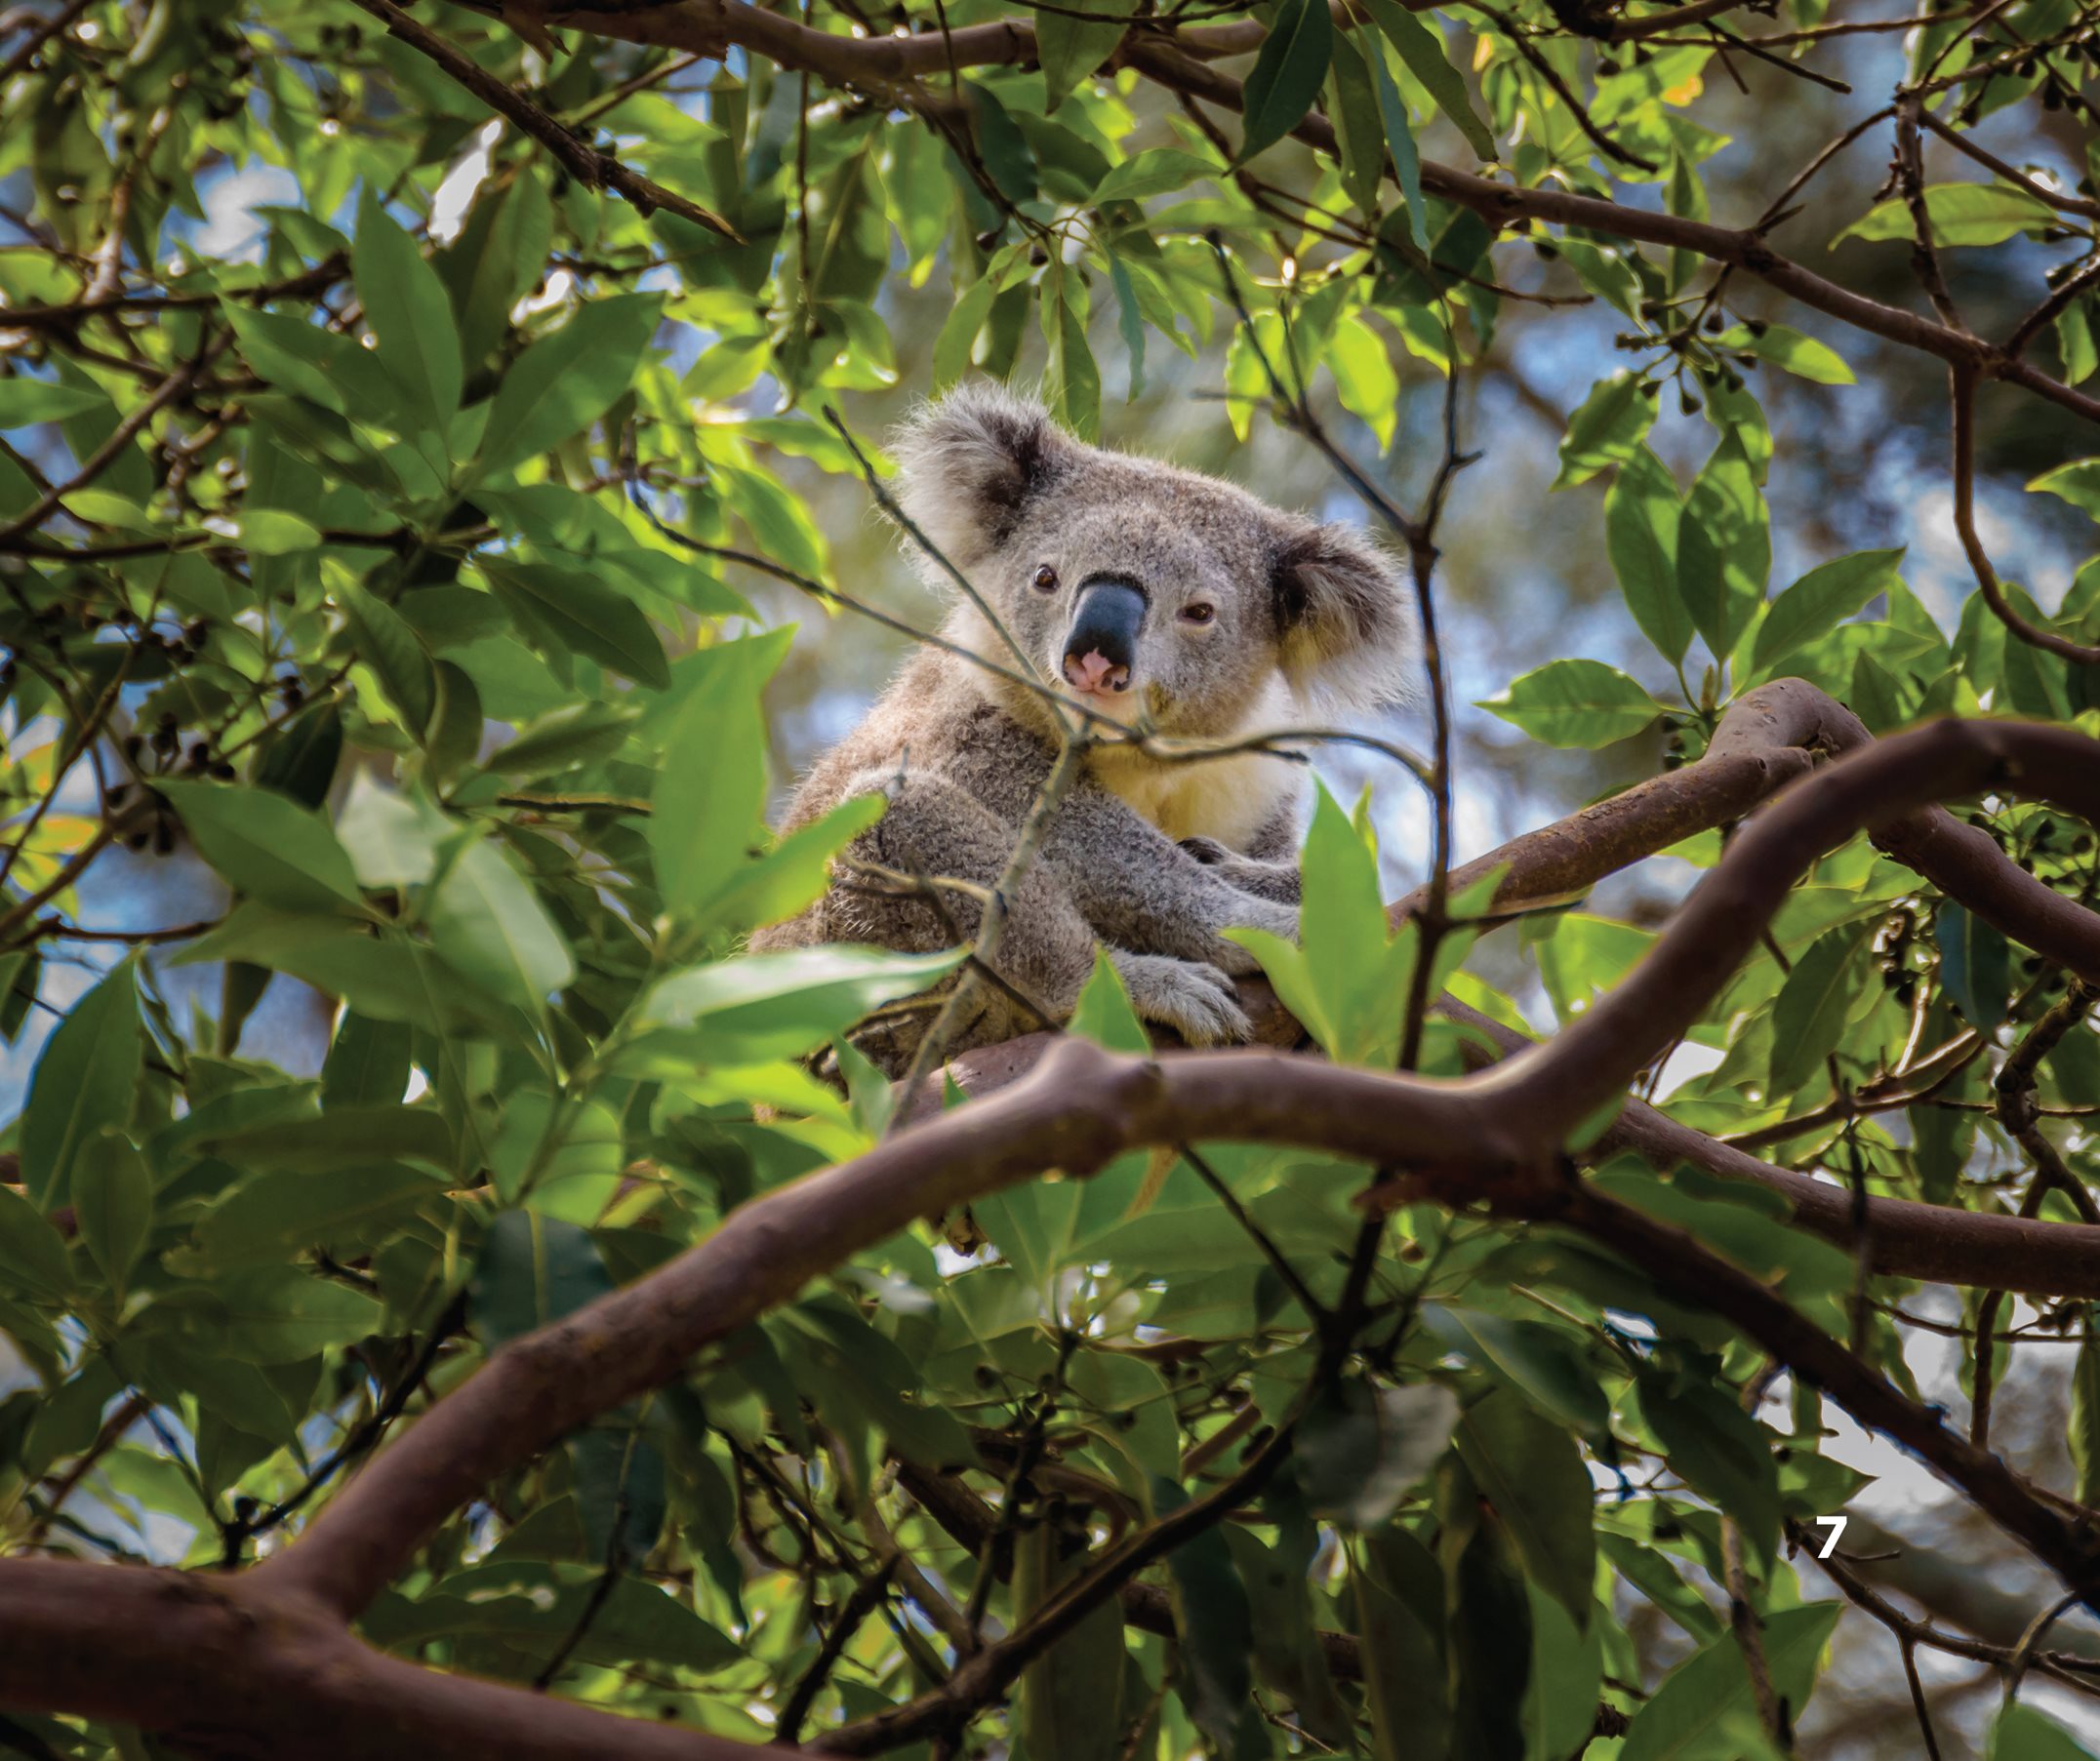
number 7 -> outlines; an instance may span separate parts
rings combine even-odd
[[[1831,1556],[1842,1535],[1848,1519],[1843,1513],[1836,1515],[1813,1518],[1815,1525],[1828,1527],[1831,1532],[1816,1556],[1819,1560],[1826,1560]]]

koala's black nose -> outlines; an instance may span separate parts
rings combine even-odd
[[[1147,609],[1147,599],[1142,589],[1126,579],[1111,576],[1095,576],[1082,582],[1076,599],[1074,617],[1065,648],[1062,666],[1068,682],[1082,690],[1122,692],[1128,688],[1136,657],[1138,638]]]

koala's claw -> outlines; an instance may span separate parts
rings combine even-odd
[[[1189,1045],[1195,1047],[1243,1042],[1252,1037],[1252,1023],[1241,1009],[1231,978],[1216,965],[1162,956],[1123,953],[1115,961],[1138,1017],[1174,1028]]]
[[[1197,861],[1205,865],[1214,865],[1233,860],[1235,853],[1219,841],[1205,836],[1193,836],[1180,840],[1180,847],[1187,852]]]

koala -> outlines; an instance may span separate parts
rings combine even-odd
[[[1357,531],[1276,510],[1229,482],[1087,444],[1059,427],[1039,404],[988,381],[965,386],[923,408],[895,438],[901,508],[976,589],[1007,636],[920,551],[919,568],[955,600],[941,633],[955,647],[1020,674],[1012,638],[1045,688],[1098,718],[1081,777],[1066,795],[1017,888],[994,968],[1006,984],[978,986],[982,1007],[949,1050],[997,1042],[1070,1014],[1102,943],[1142,1018],[1201,1046],[1248,1037],[1232,979],[1258,966],[1225,932],[1241,925],[1295,939],[1300,899],[1295,856],[1304,767],[1260,751],[1175,762],[1141,751],[1118,729],[1218,743],[1399,701],[1412,645],[1412,610],[1393,564]],[[938,907],[919,889],[868,879],[868,868],[987,889],[1000,878],[1060,745],[1057,720],[1042,692],[929,645],[905,664],[857,730],[817,763],[796,792],[783,829],[789,832],[865,791],[886,796],[885,816],[847,849],[828,892],[800,915],[753,937],[756,950],[847,941],[927,952],[976,939],[980,898],[942,888]],[[876,1028],[862,1049],[894,1075],[908,1065],[926,1016]]]

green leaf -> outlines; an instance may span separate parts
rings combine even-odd
[[[469,1289],[469,1310],[476,1333],[490,1350],[547,1325],[610,1292],[613,1287],[596,1245],[586,1230],[528,1211],[510,1210],[496,1216],[485,1232]]]
[[[420,740],[430,722],[435,703],[435,688],[431,660],[414,630],[393,607],[370,593],[347,570],[330,560],[323,562],[324,577],[346,617],[353,645],[379,680],[409,735]]]
[[[272,789],[308,808],[319,808],[329,796],[343,744],[342,713],[336,702],[326,701],[303,712],[283,727],[268,743],[253,775],[258,786]]]
[[[595,1570],[587,1579],[564,1576],[555,1564],[500,1557],[455,1572],[416,1602],[396,1600],[366,1614],[360,1628],[371,1642],[406,1649],[444,1639],[456,1646],[490,1644],[525,1678],[561,1654],[582,1664],[626,1669],[640,1661],[705,1673],[722,1670],[745,1660],[743,1650],[667,1590],[634,1576],[620,1576],[601,1586]]]
[[[11,1293],[39,1301],[61,1301],[70,1290],[72,1281],[63,1241],[57,1228],[12,1186],[0,1183],[0,1273]]]
[[[1324,0],[1276,0],[1270,26],[1244,87],[1244,129],[1239,160],[1242,164],[1284,138],[1305,117],[1317,97],[1328,72],[1333,33],[1331,17]]]
[[[252,506],[244,510],[239,523],[241,544],[254,556],[291,555],[316,548],[322,543],[322,536],[318,529],[298,516],[281,510]]]
[[[1495,160],[1499,155],[1493,136],[1474,110],[1463,77],[1451,63],[1439,35],[1395,0],[1364,0],[1374,21],[1445,116],[1457,126],[1480,160]]]
[[[1296,1440],[1296,1471],[1309,1508],[1351,1529],[1370,1531],[1384,1523],[1409,1489],[1423,1481],[1443,1455],[1459,1418],[1457,1398],[1438,1382],[1394,1386],[1353,1378],[1318,1400],[1302,1420]]]
[[[297,1363],[322,1351],[368,1337],[381,1326],[383,1304],[363,1292],[285,1265],[239,1271],[217,1277],[184,1316],[195,1342],[247,1363],[268,1366]]]
[[[201,856],[236,892],[284,911],[329,914],[363,913],[364,905],[350,859],[325,820],[273,790],[214,781],[156,780],[154,786],[173,806]]]
[[[2010,950],[2001,932],[1949,900],[1939,906],[1935,927],[1941,983],[1968,1025],[1980,1032],[1990,1033],[2002,1021],[2011,988]]]
[[[1044,112],[1054,114],[1062,100],[1114,53],[1128,25],[1112,20],[1076,18],[1066,12],[1053,13],[1046,11],[1034,15],[1037,59],[1045,80]],[[1092,4],[1085,11],[1112,12],[1111,4]]]
[[[1558,1604],[1531,1583],[1529,1595],[1533,1649],[1522,1720],[1528,1737],[1527,1761],[1562,1761],[1581,1754],[1595,1728],[1603,1664],[1603,1621],[1592,1621],[1586,1633],[1572,1622]]]
[[[1695,1641],[1704,1644],[1723,1632],[1723,1622],[1704,1597],[1686,1581],[1661,1548],[1644,1545],[1627,1536],[1607,1531],[1598,1535],[1599,1550],[1616,1573]]]
[[[937,393],[953,384],[969,371],[973,346],[986,322],[1000,288],[989,268],[955,300],[936,339],[933,354],[933,387]]]
[[[122,1294],[142,1251],[153,1221],[154,1197],[151,1178],[138,1149],[117,1129],[105,1127],[87,1142],[76,1159],[71,1181],[72,1200],[82,1240],[113,1291]]]
[[[1465,1482],[1464,1470],[1448,1475],[1449,1499],[1439,1544],[1450,1588],[1448,1619],[1449,1670],[1454,1720],[1453,1756],[1481,1761],[1520,1761],[1525,1748],[1521,1718],[1533,1649],[1529,1611],[1537,1586],[1526,1583],[1527,1563],[1504,1513],[1484,1491]]]
[[[425,1202],[443,1192],[443,1182],[427,1174],[400,1166],[375,1165],[368,1150],[361,1164],[320,1173],[288,1170],[266,1173],[238,1187],[198,1221],[193,1232],[195,1257],[203,1268],[213,1271],[283,1263],[317,1246],[351,1255],[400,1226]]]
[[[422,425],[442,440],[459,406],[464,376],[458,335],[443,285],[411,237],[387,216],[373,186],[367,183],[360,207],[352,249],[352,272],[365,320],[378,343],[378,361]]]
[[[1348,34],[1336,34],[1329,45],[1330,65],[1324,92],[1325,109],[1335,129],[1345,190],[1358,211],[1368,216],[1380,212],[1379,194],[1386,158],[1386,145],[1377,91],[1358,46]],[[1383,48],[1374,36],[1365,39],[1380,54]]]
[[[1923,196],[1935,247],[1985,246],[2000,243],[2024,231],[2039,230],[2057,223],[2056,213],[2037,197],[2010,187],[1978,183],[1928,184]],[[1832,239],[1832,248],[1853,236],[1871,241],[1914,239],[1914,222],[1908,202],[1900,195],[1884,202]]]
[[[1390,451],[1396,436],[1399,413],[1399,380],[1392,364],[1383,336],[1357,316],[1349,316],[1338,322],[1327,346],[1325,359],[1335,381],[1337,394],[1346,409],[1365,422],[1377,436],[1382,449]]]
[[[669,672],[662,642],[643,612],[628,598],[583,573],[547,565],[479,557],[476,562],[498,596],[544,652],[555,654],[571,651],[584,655],[637,682],[660,690],[669,685]]]
[[[1758,630],[1753,653],[1753,669],[1758,676],[1771,677],[1779,663],[1802,645],[1836,627],[1888,590],[1895,581],[1904,551],[1900,548],[1858,551],[1818,566],[1774,598]]]
[[[185,1142],[193,1153],[214,1155],[237,1163],[310,1174],[365,1165],[380,1159],[417,1160],[437,1171],[451,1170],[457,1157],[452,1130],[442,1113],[427,1105],[409,1106],[387,1103],[351,1108],[340,1107],[326,1114],[272,1118],[260,1123],[208,1124],[209,1115],[191,1114]]]
[[[1082,990],[1066,1030],[1113,1051],[1148,1057],[1151,1052],[1151,1040],[1135,1012],[1121,979],[1104,948],[1097,947],[1093,969]]]
[[[1618,1761],[1702,1761],[1709,1756],[1759,1751],[1765,1745],[1740,1643],[1726,1631],[1670,1673],[1650,1700],[1636,1712]],[[1818,1602],[1763,1615],[1761,1640],[1772,1686],[1797,1720],[1814,1685],[1819,1659],[1843,1605]]]
[[[1047,390],[1053,414],[1079,438],[1094,442],[1100,435],[1100,374],[1087,339],[1088,306],[1085,286],[1076,273],[1055,270],[1042,283],[1041,324],[1048,346]]]
[[[642,1563],[660,1536],[667,1510],[667,1485],[664,1455],[638,1424],[621,1422],[617,1414],[612,1423],[601,1422],[571,1438],[568,1445],[576,1478],[578,1510],[584,1531],[586,1555],[615,1568]]]
[[[1035,200],[1039,193],[1037,167],[1027,137],[995,92],[982,83],[967,81],[961,82],[975,126],[977,149],[985,170],[1001,194],[1015,206]]]
[[[1677,591],[1698,631],[1717,660],[1726,660],[1764,598],[1770,564],[1768,516],[1756,472],[1737,430],[1731,429],[1716,447],[1686,499],[1677,533]]]
[[[255,309],[230,299],[222,303],[222,312],[234,331],[242,357],[265,382],[341,415],[351,408],[353,398],[359,415],[378,416],[389,400],[372,397],[368,389],[346,382],[342,368],[347,354],[360,353],[351,340],[334,335],[316,324],[287,315]]]
[[[784,836],[772,851],[744,866],[722,889],[707,900],[707,918],[713,927],[734,932],[784,921],[816,900],[829,883],[831,859],[880,819],[888,804],[885,796],[868,793],[841,803],[819,820]]]
[[[2071,461],[2034,478],[2026,486],[2030,492],[2042,492],[2056,495],[2096,519],[2100,519],[2100,457]]]
[[[749,1062],[799,1055],[823,1043],[879,1004],[921,991],[955,969],[968,952],[961,948],[931,954],[901,954],[869,947],[833,945],[750,955],[688,969],[658,983],[640,1007],[641,1024],[696,1033],[717,1062]]]
[[[1677,553],[1682,500],[1668,466],[1643,444],[1618,468],[1605,501],[1606,546],[1626,603],[1639,629],[1672,664],[1680,664],[1695,632],[1678,587]]]
[[[467,846],[437,884],[426,912],[434,946],[445,960],[491,994],[536,1015],[544,1011],[548,997],[567,986],[576,975],[575,959],[531,885],[514,870],[498,844],[485,838]]]
[[[681,673],[692,680],[666,744],[671,753],[706,754],[706,762],[670,763],[660,769],[653,793],[648,835],[664,908],[675,915],[693,919],[747,860],[759,837],[768,784],[766,768],[767,733],[759,695],[782,659],[783,644],[772,638],[716,644],[682,665]]]
[[[1555,660],[1514,680],[1502,697],[1477,704],[1553,746],[1602,747],[1644,731],[1664,709],[1636,680],[1602,662],[1585,658]]]
[[[1138,297],[1128,269],[1120,256],[1111,253],[1107,261],[1117,301],[1118,333],[1130,364],[1129,387],[1126,401],[1134,401],[1143,394],[1145,380],[1146,328]]]
[[[1218,178],[1222,175],[1215,163],[1179,148],[1151,147],[1112,167],[1097,186],[1092,201],[1097,207],[1117,201],[1138,201],[1186,186],[1200,180]]]
[[[1594,1597],[1595,1540],[1593,1524],[1593,1488],[1578,1446],[1560,1425],[1539,1415],[1508,1389],[1496,1389],[1472,1405],[1460,1417],[1453,1441],[1479,1493],[1491,1503],[1521,1558],[1526,1575],[1565,1609],[1578,1629],[1588,1629]]]
[[[19,374],[0,380],[0,429],[14,429],[41,423],[59,422],[91,411],[107,411],[109,399],[95,388],[33,380]]]
[[[1555,489],[1580,484],[1606,467],[1627,463],[1642,446],[1655,419],[1656,401],[1653,388],[1641,376],[1623,370],[1596,382],[1581,407],[1574,413],[1559,447],[1559,469],[1552,487]]]
[[[934,1472],[976,1464],[977,1449],[961,1423],[946,1406],[922,1398],[920,1374],[899,1344],[874,1330],[855,1309],[835,1299],[816,1296],[785,1311],[784,1319],[806,1337],[810,1353],[831,1376],[869,1422],[881,1429],[901,1456]]]
[[[44,1213],[69,1201],[75,1164],[100,1128],[126,1120],[132,1101],[142,1049],[136,979],[137,953],[127,957],[69,1009],[53,1033],[36,1062],[20,1127],[22,1184],[31,1203]]]
[[[1797,377],[1828,385],[1846,385],[1856,382],[1853,371],[1834,349],[1817,340],[1783,325],[1771,324],[1757,332],[1746,333],[1744,344],[1749,351]]]
[[[531,343],[505,374],[492,403],[479,468],[490,476],[547,451],[595,420],[626,390],[660,323],[663,296],[651,293],[615,296],[583,302],[560,329]]]
[[[2088,312],[2077,303],[2058,314],[2055,325],[2064,382],[2074,385],[2080,384],[2100,367],[2100,347],[2097,347]]]
[[[1181,1647],[1180,1693],[1195,1725],[1229,1752],[1251,1695],[1253,1634],[1249,1601],[1224,1538],[1214,1526],[1203,1528],[1167,1555],[1176,1628]],[[1189,1501],[1179,1485],[1163,1479],[1154,1484],[1154,1504],[1162,1517]]]
[[[1120,1610],[1106,1599],[1022,1673],[1018,1688],[1015,1726],[1028,1755],[1050,1761],[1119,1761],[1128,1714],[1122,1706],[1126,1653]],[[1012,1594],[1016,1616],[1024,1621],[1077,1572],[1085,1557],[1052,1522],[1035,1523],[1015,1540]]]
[[[432,949],[391,932],[374,936],[345,920],[284,914],[257,904],[242,904],[217,930],[187,946],[174,963],[191,964],[220,960],[244,962],[292,975],[376,1020],[412,1022],[438,1032],[471,1026],[481,1031],[504,1017],[492,1000],[444,970]]]
[[[1360,1539],[1351,1569],[1356,1630],[1364,1665],[1365,1701],[1376,1761],[1445,1761],[1451,1722],[1445,1661],[1445,1591],[1438,1561],[1408,1529],[1394,1523]]]
[[[1642,1373],[1639,1385],[1639,1409],[1676,1474],[1741,1526],[1746,1541],[1767,1561],[1773,1557],[1783,1513],[1768,1433],[1723,1390],[1689,1366],[1673,1374],[1655,1368]]]
[[[1421,159],[1410,117],[1386,58],[1388,51],[1383,45],[1371,44],[1365,48],[1377,96],[1382,126],[1405,204],[1411,236],[1416,248],[1427,256],[1432,248],[1427,222],[1427,209],[1421,184]]]
[[[1839,1046],[1850,1011],[1868,982],[1869,965],[1862,957],[1865,933],[1862,926],[1850,923],[1825,933],[1797,959],[1774,1002],[1768,1099],[1775,1101],[1795,1094],[1821,1070],[1826,1061]]]
[[[2094,1761],[2093,1752],[2080,1743],[2067,1730],[2033,1707],[2016,1701],[2004,1703],[1991,1731],[1985,1761]]]
[[[1593,1372],[1584,1364],[1568,1337],[1554,1327],[1478,1310],[1430,1303],[1421,1309],[1422,1324],[1448,1349],[1460,1353],[1520,1394],[1543,1415],[1591,1441],[1601,1443],[1609,1432],[1609,1404]]]
[[[375,889],[406,889],[425,884],[436,874],[442,847],[463,834],[463,826],[450,820],[415,789],[384,789],[366,773],[356,775],[337,829],[361,885]]]

